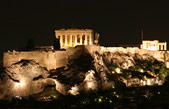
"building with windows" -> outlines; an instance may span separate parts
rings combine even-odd
[[[167,42],[160,42],[157,40],[151,40],[153,41],[147,40],[143,40],[141,45],[140,48],[142,49],[151,50],[158,51],[162,51],[167,50]]]

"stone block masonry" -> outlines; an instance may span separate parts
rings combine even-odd
[[[17,52],[18,51],[14,52],[5,52],[3,58],[3,65],[4,67],[8,67],[17,62],[24,59],[27,60],[32,60],[38,63],[40,66],[45,67],[49,70],[51,69],[55,69],[56,68],[65,66],[68,62],[68,56],[66,52],[67,51],[21,51]]]
[[[27,60],[33,60],[38,63],[39,63],[40,66],[45,67],[49,70],[59,68],[59,67],[63,67],[67,65],[69,59],[76,59],[82,54],[86,52],[92,55],[96,51],[102,54],[105,52],[114,52],[118,51],[119,52],[135,54],[136,53],[141,55],[146,54],[147,54],[154,57],[156,59],[165,63],[168,69],[169,67],[169,51],[153,51],[136,48],[131,48],[113,47],[107,47],[92,45],[81,45],[74,47],[70,47],[64,50],[52,51],[21,51],[9,52],[5,52],[3,58],[3,67],[8,67],[17,62],[24,59]]]

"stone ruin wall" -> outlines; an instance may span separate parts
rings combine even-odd
[[[5,52],[4,54],[3,61],[3,65],[4,67],[8,67],[12,65],[12,64],[17,62],[23,59],[28,60],[32,60],[38,63],[43,67],[46,67],[48,70],[53,69],[64,66],[66,65],[68,61],[68,57],[66,51],[46,51],[48,52],[44,51],[31,51],[25,52],[21,51],[23,52]]]
[[[38,63],[42,66],[47,68],[49,70],[65,66],[68,64],[68,60],[71,59],[75,59],[85,52],[90,52],[88,53],[92,54],[96,51],[97,51],[102,54],[102,53],[107,52],[117,52],[115,51],[126,53],[130,53],[132,54],[137,53],[141,55],[143,54],[147,54],[152,56],[157,60],[165,62],[165,63],[168,69],[169,67],[169,51],[155,51],[145,50],[137,48],[131,48],[113,47],[107,47],[92,45],[88,45],[84,46],[79,46],[67,48],[66,50],[52,51],[32,51],[22,52],[24,51],[16,52],[5,52],[4,54],[3,61],[3,65],[4,67],[8,67],[14,63],[15,63],[23,59],[32,60],[33,60]]]
[[[71,59],[75,59],[80,56],[83,52],[84,50],[84,46],[78,46],[76,47],[71,47],[65,50],[48,51],[19,51],[9,52],[5,52],[3,55],[3,67],[8,67],[15,63],[20,61],[24,59],[25,60],[32,60],[38,63],[40,66],[45,67],[49,70],[54,69],[61,67],[63,67],[67,65],[68,64],[68,60]]]

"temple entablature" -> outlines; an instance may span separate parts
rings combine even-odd
[[[91,45],[98,44],[98,35],[96,39],[94,38],[94,34],[93,30],[87,29],[61,29],[59,30],[55,30],[55,35],[58,40],[59,38],[60,44],[60,46],[61,48],[74,47],[78,45]]]

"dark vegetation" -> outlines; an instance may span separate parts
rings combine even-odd
[[[158,77],[161,80],[165,80],[165,78],[169,75],[169,71],[166,67],[164,63],[165,62],[161,62],[154,59],[144,60],[140,60],[142,59],[135,58],[134,61],[135,61],[135,65],[128,68],[129,69],[124,69],[117,65],[113,63],[112,63],[108,65],[107,65],[110,70],[112,71],[119,67],[123,73],[120,75],[127,79],[135,78],[144,79],[145,77],[148,78],[154,78]],[[141,70],[144,72],[139,71]]]
[[[59,81],[64,84],[73,86],[73,85],[82,83],[85,77],[85,75],[87,71],[93,69],[91,70],[95,70],[92,61],[93,63],[93,57],[92,59],[91,55],[87,54],[89,55],[81,55],[78,59],[72,60],[70,60],[68,65],[65,69],[65,67],[59,68],[55,70],[53,70],[50,72],[50,76],[48,77],[52,78],[56,78]]]
[[[55,38],[54,41],[53,45],[55,50],[59,50],[60,48],[60,39]]]
[[[11,101],[0,101],[0,104],[2,108],[30,108],[81,108],[156,108],[154,107],[163,108],[169,108],[169,81],[166,81],[164,85],[160,86],[154,86],[134,87],[125,87],[124,83],[117,82],[114,88],[107,90],[99,90],[98,92],[92,91],[87,94],[83,93],[80,94],[75,96],[71,95],[67,95],[65,96],[60,94],[55,90],[51,89],[54,87],[50,87],[46,88],[44,92],[37,95],[29,96],[31,97],[18,99],[15,98]],[[38,101],[39,98],[41,99],[45,98],[44,99],[43,101]]]

